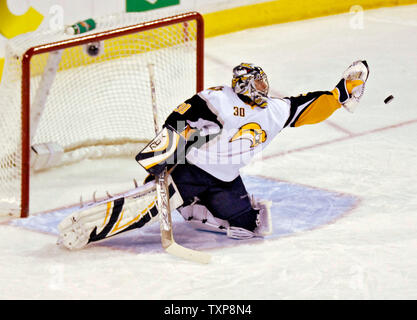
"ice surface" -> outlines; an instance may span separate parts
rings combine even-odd
[[[0,225],[0,299],[7,299],[233,299],[417,299],[417,113],[415,90],[417,79],[417,5],[365,11],[363,29],[352,29],[352,15],[347,14],[254,29],[208,39],[206,43],[206,86],[229,84],[232,67],[242,62],[253,62],[262,66],[267,73],[274,95],[297,95],[308,91],[332,89],[347,66],[354,60],[366,58],[370,67],[370,75],[365,94],[354,115],[340,109],[326,122],[319,125],[285,129],[267,149],[262,158],[258,158],[242,172],[247,177],[266,177],[300,191],[294,194],[303,206],[311,189],[352,196],[359,201],[352,211],[329,224],[326,220],[318,229],[291,229],[291,234],[260,242],[208,249],[213,256],[211,264],[202,266],[178,259],[158,251],[132,251],[102,246],[96,246],[73,253],[56,246],[56,236],[48,232],[32,231],[9,223]],[[382,102],[391,93],[395,98],[388,106]],[[133,168],[126,180],[137,175]],[[322,212],[323,217],[333,211],[329,209]],[[173,231],[181,241],[180,231]],[[151,246],[159,236],[156,231]]]

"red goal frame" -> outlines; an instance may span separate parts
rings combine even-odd
[[[21,108],[22,130],[21,142],[22,150],[21,173],[21,208],[20,217],[24,218],[29,216],[30,170],[30,78],[31,80],[30,65],[33,56],[40,54],[86,44],[92,42],[97,42],[116,37],[123,36],[148,30],[180,23],[186,23],[190,21],[195,21],[197,26],[196,53],[196,59],[197,63],[196,70],[196,85],[197,91],[203,90],[204,86],[204,21],[202,15],[197,12],[191,12],[155,20],[117,29],[90,34],[76,38],[51,43],[30,48],[24,54],[22,60]]]

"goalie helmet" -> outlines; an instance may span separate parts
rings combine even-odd
[[[257,105],[257,106],[264,107],[266,106],[265,98],[268,96],[269,86],[266,74],[261,67],[254,65],[250,63],[242,63],[233,69],[232,87],[235,93],[243,95],[247,97]],[[257,86],[255,85],[255,81],[261,81]]]

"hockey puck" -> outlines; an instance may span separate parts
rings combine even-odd
[[[385,97],[384,103],[387,104],[391,102],[394,98],[394,97],[395,96],[392,95],[388,96],[386,99]]]
[[[88,54],[91,56],[97,56],[100,51],[100,50],[99,46],[98,46],[94,44],[90,44],[87,49]]]

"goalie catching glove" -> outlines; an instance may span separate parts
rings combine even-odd
[[[336,96],[342,106],[346,108],[348,111],[353,112],[362,97],[364,93],[365,88],[365,84],[368,78],[369,74],[369,68],[367,63],[364,59],[363,61],[359,60],[352,63],[343,74],[343,77],[332,92],[334,96]]]

